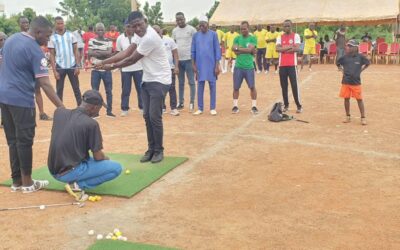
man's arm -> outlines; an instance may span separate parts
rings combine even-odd
[[[95,160],[96,161],[109,160],[109,157],[105,155],[103,151],[101,150],[100,150],[96,152],[93,152],[93,157]]]
[[[41,77],[36,79],[37,84],[42,88],[46,95],[50,100],[56,107],[64,107],[64,106],[62,102],[57,95],[52,85],[51,86],[50,80],[48,76],[44,77]]]
[[[55,59],[56,53],[54,48],[49,48],[50,54],[50,63],[54,74],[54,78],[55,76],[56,80],[59,80],[60,78],[60,76],[58,72],[57,73],[56,65],[56,61]]]
[[[122,51],[111,57],[100,62],[101,64],[99,66],[114,63],[116,63],[129,58],[130,57],[132,57],[137,48],[137,44],[133,43],[127,48],[128,49]],[[129,64],[127,65],[132,65],[130,64]]]
[[[113,69],[126,67],[133,64],[138,63],[136,62],[143,58],[143,55],[140,54],[135,50],[132,55],[131,55],[124,59],[118,62],[109,64],[104,64],[104,61],[108,61],[108,59],[104,60],[99,68],[101,69],[108,70],[113,70]],[[120,53],[116,55],[117,56],[123,52]]]
[[[76,68],[74,70],[74,75],[77,76],[79,75],[80,71],[80,69],[79,69],[81,65],[77,62],[80,62],[80,56],[78,50],[77,43],[74,43],[73,46],[74,54],[76,62]]]
[[[173,49],[172,52],[174,60],[175,68],[174,67],[174,72],[175,74],[179,74],[179,60],[178,51],[177,49]]]

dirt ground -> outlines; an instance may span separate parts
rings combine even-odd
[[[342,101],[338,96],[341,74],[331,65],[315,65],[313,72],[303,71],[299,76],[304,113],[296,116],[292,99],[291,114],[311,123],[307,124],[294,121],[276,124],[268,122],[267,115],[274,102],[281,99],[278,75],[257,74],[258,103],[260,115],[251,116],[249,90],[242,88],[239,102],[241,113],[232,116],[232,77],[230,73],[221,76],[218,82],[217,107],[218,114],[215,118],[208,113],[208,107],[203,115],[194,118],[186,109],[179,117],[164,115],[166,155],[187,156],[189,160],[131,199],[108,197],[97,203],[87,203],[84,208],[69,207],[34,210],[0,212],[0,249],[85,249],[96,240],[86,234],[91,229],[104,234],[118,227],[132,241],[185,249],[400,249],[400,217],[398,210],[400,203],[400,98],[400,66],[373,66],[362,75],[368,126],[361,126],[356,102],[352,100],[353,123],[343,125],[344,111]],[[137,109],[136,98],[131,98],[131,106],[136,108],[125,118],[120,117],[120,73],[114,73],[114,111],[118,116],[115,120],[102,116],[99,120],[104,138],[105,151],[141,154],[147,149],[144,122]],[[0,207],[7,207],[68,202],[72,200],[66,193],[43,191],[27,195],[12,193],[5,187],[0,187]],[[34,149],[34,168],[46,165],[51,123],[38,121]],[[3,134],[0,138],[0,181],[9,178],[8,150]],[[70,85],[66,83],[65,102],[71,109],[75,103]],[[81,74],[81,90],[89,89],[90,72]],[[51,114],[55,108],[46,100],[46,111]],[[207,87],[205,103],[209,103]],[[186,86],[187,101],[189,92]]]

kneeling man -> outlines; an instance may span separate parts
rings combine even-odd
[[[120,175],[122,168],[120,164],[110,160],[103,152],[102,136],[99,125],[96,120],[92,119],[98,113],[102,106],[106,106],[99,92],[95,90],[89,90],[84,93],[82,103],[78,108],[71,110],[60,108],[55,111],[48,161],[49,170],[54,178],[62,182],[66,183],[65,188],[69,194],[73,196],[78,201],[85,201],[88,197],[83,190],[93,188],[105,182],[112,180]],[[93,153],[93,158],[89,154],[89,149]]]

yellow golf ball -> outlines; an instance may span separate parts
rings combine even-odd
[[[111,240],[112,239],[113,240],[117,240],[117,237],[116,236],[112,236]]]
[[[128,169],[126,171],[125,169],[125,174],[128,175],[132,172]]]
[[[102,197],[100,196],[95,196],[95,201],[101,201],[102,199]]]
[[[122,236],[122,232],[119,231],[115,233],[116,238],[117,237]]]

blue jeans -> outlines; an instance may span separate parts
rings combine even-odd
[[[92,70],[91,73],[91,83],[92,89],[99,91],[101,80],[103,80],[105,88],[107,103],[107,113],[111,113],[112,111],[112,98],[113,100],[112,93],[112,72],[110,71],[102,71]]]
[[[130,109],[129,105],[129,101],[132,87],[132,79],[134,80],[135,86],[135,87],[137,94],[138,105],[139,109],[143,109],[141,94],[141,87],[143,72],[141,69],[140,71],[122,72],[121,73],[122,84],[121,105],[121,110],[126,111]]]
[[[114,179],[119,176],[122,170],[122,166],[118,163],[110,160],[95,161],[91,156],[88,161],[84,161],[79,165],[74,168],[66,174],[61,176],[54,176],[56,180],[66,183],[71,183],[76,182],[82,190],[91,189],[103,183]]]
[[[178,77],[179,83],[179,102],[182,106],[184,103],[184,90],[185,76],[185,72],[186,72],[190,88],[190,103],[194,103],[195,97],[195,92],[196,90],[194,78],[194,74],[191,60],[182,60],[184,61],[179,61],[179,73]]]
[[[204,99],[203,97],[204,95],[205,81],[199,81],[198,84],[198,109],[202,111],[204,111]],[[214,110],[216,107],[216,82],[209,82],[210,92],[210,110]]]

